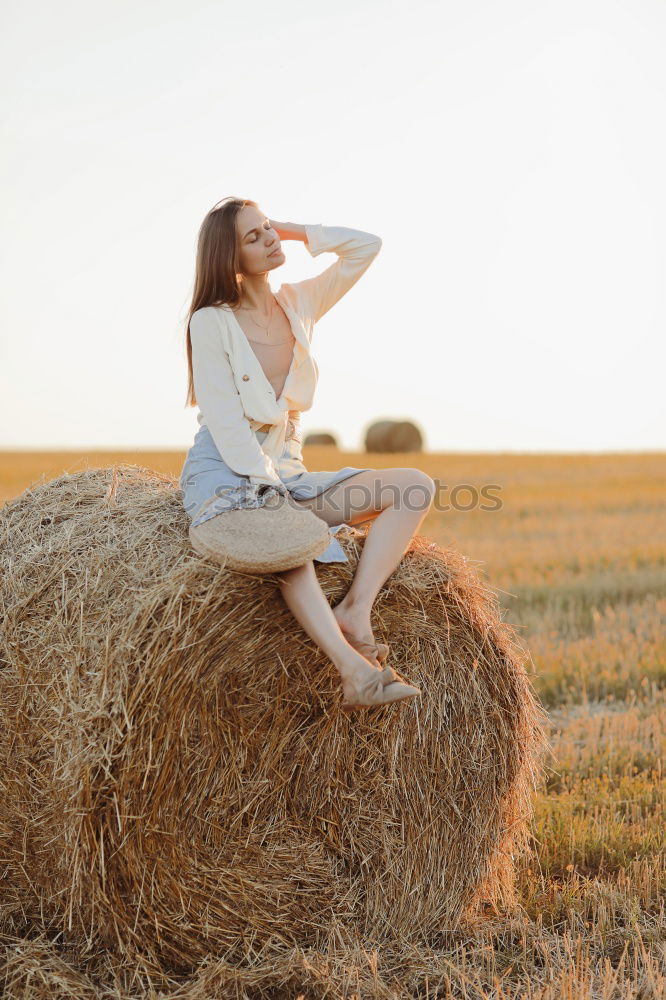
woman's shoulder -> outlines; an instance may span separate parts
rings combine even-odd
[[[297,312],[299,312],[300,300],[298,289],[298,283],[283,283],[275,294],[278,301],[282,301]]]
[[[222,322],[228,317],[232,310],[230,306],[226,304],[221,304],[217,305],[209,305],[200,307],[193,312],[191,318],[198,316],[217,323],[222,326],[226,325]]]
[[[230,307],[224,304],[219,305],[209,305],[200,307],[193,312],[191,316],[200,315],[206,315],[213,316],[222,311],[228,311]]]
[[[219,333],[225,338],[228,332],[229,326],[227,319],[229,307],[225,305],[221,306],[208,305],[198,308],[191,314],[190,321],[190,329],[199,329],[206,332],[215,333]]]

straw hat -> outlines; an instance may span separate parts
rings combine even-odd
[[[287,491],[283,494],[268,486],[256,502],[261,505],[224,508],[224,503],[209,502],[204,521],[201,507],[190,525],[189,536],[192,546],[199,554],[220,563],[228,569],[269,573],[298,567],[324,552],[330,543],[329,526],[311,510],[298,506]]]

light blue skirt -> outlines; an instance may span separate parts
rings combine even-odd
[[[192,522],[201,506],[216,495],[216,490],[250,483],[249,477],[235,473],[223,460],[206,425],[201,425],[187,454],[179,482],[183,495],[183,506]],[[354,475],[370,469],[347,466],[337,470],[309,472],[304,466],[299,442],[293,438],[286,441],[283,454],[275,465],[281,480],[295,499],[312,499],[330,487]],[[326,550],[314,558],[320,562],[348,562],[340,542],[334,537],[338,530],[346,525],[342,523],[329,527],[330,542]],[[269,431],[256,430],[255,435],[261,444]]]

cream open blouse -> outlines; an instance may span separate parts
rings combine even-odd
[[[295,340],[292,332],[288,340],[277,344],[263,343],[259,341],[252,341],[252,348],[260,363],[267,379],[273,388],[278,398],[284,388],[293,356]]]
[[[190,322],[194,390],[199,408],[197,418],[199,425],[206,425],[222,458],[235,473],[248,476],[251,483],[281,484],[275,465],[283,453],[288,420],[311,408],[318,379],[318,366],[310,351],[314,325],[356,282],[367,269],[381,248],[382,240],[376,235],[345,227],[305,224],[306,248],[313,257],[325,251],[335,252],[338,259],[319,275],[296,283],[283,283],[275,295],[289,320],[295,339],[291,364],[281,393],[278,397],[250,343],[229,305],[203,307],[193,312]],[[267,424],[272,426],[261,444],[253,432]]]

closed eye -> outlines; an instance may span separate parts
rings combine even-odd
[[[267,223],[265,223],[263,228],[267,228],[269,229],[271,228],[270,224],[271,223],[267,221]],[[258,236],[254,239],[250,240],[250,242],[255,242],[258,240]]]

